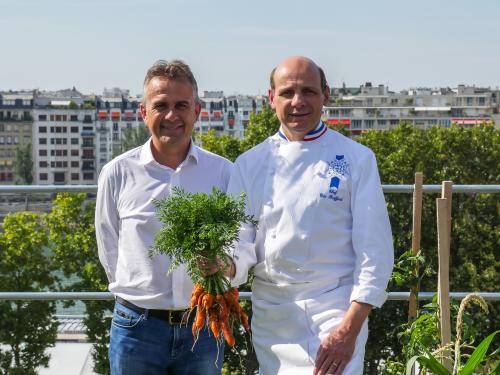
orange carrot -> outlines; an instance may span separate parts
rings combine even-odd
[[[197,310],[196,317],[192,327],[193,336],[197,336],[198,333],[201,329],[205,323],[205,319],[206,319],[205,315],[205,311],[203,309],[200,305],[198,305]]]
[[[198,302],[198,299],[201,294],[205,292],[205,291],[201,284],[196,284],[193,289],[192,294],[190,305],[191,310],[194,306],[195,308]]]
[[[219,338],[220,334],[220,329],[219,318],[215,309],[212,309],[210,312],[209,319],[210,323],[210,327],[213,334],[216,339]]]
[[[221,326],[224,337],[226,341],[229,346],[234,346],[235,342],[235,339],[232,333],[232,332],[231,328],[230,328],[227,320],[222,320],[221,322]]]
[[[202,300],[202,305],[204,309],[208,311],[212,306],[214,301],[214,295],[208,293],[206,294],[205,294]]]

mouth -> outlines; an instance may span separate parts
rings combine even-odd
[[[183,128],[183,124],[167,124],[164,123],[160,124],[160,132],[174,132],[179,130]]]
[[[293,113],[289,114],[289,116],[291,119],[298,119],[303,118],[309,116],[309,113]]]

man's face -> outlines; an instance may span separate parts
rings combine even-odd
[[[162,77],[153,77],[145,89],[145,94],[144,103],[141,103],[141,114],[152,135],[153,142],[155,147],[160,150],[166,146],[170,147],[183,146],[189,145],[190,139],[194,125],[200,112],[200,104],[196,103],[192,86],[189,82],[182,80],[174,80]]]
[[[321,87],[321,80],[318,67],[312,61],[302,58],[292,58],[287,60],[277,67],[274,76],[275,89],[269,91],[270,102],[284,128],[287,137],[293,140],[301,140],[305,134],[315,129],[321,118],[323,105],[327,103],[329,95],[329,89],[327,88],[324,93]]]

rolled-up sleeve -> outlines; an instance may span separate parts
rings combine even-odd
[[[113,283],[115,279],[116,266],[118,257],[119,231],[119,218],[115,194],[114,183],[110,169],[105,167],[101,172],[98,181],[98,186],[96,202],[95,219],[95,226],[98,251],[99,258],[108,278],[109,282]]]
[[[387,209],[380,181],[375,156],[371,150],[359,163],[353,172],[351,203],[353,219],[352,241],[356,259],[354,275],[354,285],[351,295],[350,300],[369,304],[379,308],[384,303],[387,297],[386,289],[393,267],[394,260],[393,241]]]
[[[242,223],[240,229],[239,240],[233,245],[232,258],[236,268],[235,276],[231,280],[231,286],[238,286],[247,282],[249,269],[256,264],[255,239],[256,230],[254,225]],[[244,182],[237,162],[233,167],[233,168],[228,187],[228,193],[232,195],[236,198],[240,197],[241,193],[245,193],[246,209],[247,214],[252,214],[248,201],[248,192],[246,191]]]

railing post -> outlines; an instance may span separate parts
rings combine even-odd
[[[436,199],[437,209],[438,252],[439,261],[438,274],[438,295],[439,317],[441,340],[441,344],[443,347],[451,343],[451,325],[450,308],[449,285],[449,262],[450,256],[451,222],[452,186],[452,181],[444,181],[442,187],[442,197]],[[451,372],[453,368],[453,363],[450,358],[450,349],[443,351],[442,364]]]
[[[415,172],[415,181],[413,197],[413,213],[412,236],[412,255],[417,255],[420,249],[421,235],[422,200],[423,172]],[[410,321],[414,320],[417,315],[418,304],[417,299],[417,285],[412,285],[410,290],[409,307],[408,316]],[[418,263],[414,271],[414,276],[418,278],[419,270]]]

